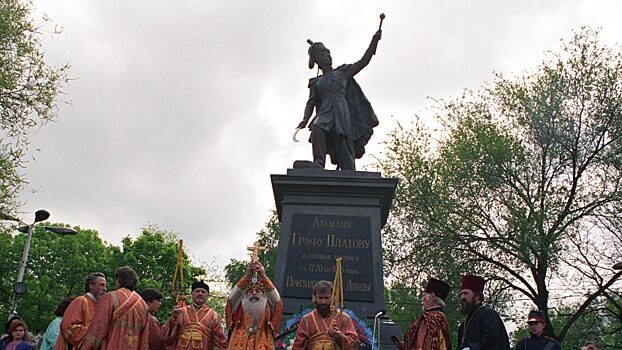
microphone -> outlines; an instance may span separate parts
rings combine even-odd
[[[380,339],[380,320],[378,320],[378,317],[385,315],[385,311],[386,310],[382,309],[375,315],[374,320],[374,325],[372,335],[372,343],[371,341],[372,349],[373,349],[375,342],[376,339]],[[378,326],[377,338],[376,336],[376,326]]]

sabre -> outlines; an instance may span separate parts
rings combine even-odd
[[[297,135],[300,130],[301,130],[303,129],[296,128],[296,129],[295,133],[294,133],[292,138],[293,142],[299,142],[298,138],[297,140]]]

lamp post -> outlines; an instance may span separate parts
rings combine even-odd
[[[27,288],[23,282],[32,235],[36,223],[44,221],[50,217],[50,213],[45,210],[39,210],[35,212],[35,219],[33,223],[29,225],[19,226],[18,231],[27,234],[26,242],[24,248],[22,257],[19,268],[16,282],[14,286],[14,295],[11,309],[9,312],[9,319],[18,314],[16,310],[21,296],[26,292]],[[52,226],[44,226],[45,229],[58,234],[65,235],[74,235],[78,232],[72,228]],[[0,213],[0,219],[5,220],[9,220],[23,223],[21,220],[8,214]]]

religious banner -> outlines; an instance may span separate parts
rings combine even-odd
[[[372,260],[371,222],[369,217],[356,216],[303,214],[294,214],[285,267],[285,280],[282,295],[288,297],[308,298],[313,285],[320,280],[327,280],[332,281],[335,275],[337,258],[342,258],[343,290],[347,300],[374,302],[374,296],[374,268]]]

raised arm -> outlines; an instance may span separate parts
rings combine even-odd
[[[366,66],[368,65],[373,55],[375,55],[378,43],[382,35],[382,31],[378,30],[374,35],[369,46],[361,59],[350,66],[346,73],[347,77],[352,77],[355,75]]]

